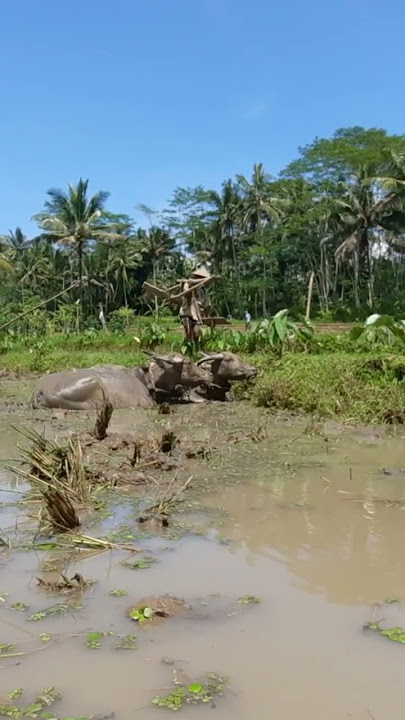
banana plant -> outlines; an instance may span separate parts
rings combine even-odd
[[[288,314],[288,309],[282,309],[271,318],[261,321],[254,331],[259,344],[267,345],[276,349],[281,358],[284,349],[296,338],[304,341],[308,341],[313,337],[314,331],[312,326],[307,322],[304,323],[304,327],[300,327],[289,319]]]
[[[352,329],[350,336],[352,340],[358,340],[361,338],[373,343],[381,341],[391,345],[398,339],[405,344],[405,320],[402,319],[398,320],[389,315],[371,314],[362,325],[357,326]]]

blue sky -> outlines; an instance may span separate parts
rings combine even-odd
[[[46,190],[76,182],[80,176],[90,179],[91,190],[110,190],[109,210],[133,214],[137,201],[161,209],[176,186],[203,184],[214,188],[237,172],[250,174],[254,162],[263,162],[268,171],[274,173],[297,155],[297,147],[312,141],[315,136],[329,136],[337,127],[357,125],[386,127],[390,132],[404,132],[405,4],[399,0],[292,0],[282,3],[257,0],[67,0],[58,3],[53,0],[2,0],[0,30],[0,96],[2,108],[0,123],[0,234],[20,224],[29,235],[36,230],[30,216],[42,209]]]

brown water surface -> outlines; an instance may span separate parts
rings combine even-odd
[[[403,541],[405,522],[405,473],[384,474],[405,467],[405,437],[376,430],[344,430],[330,426],[322,434],[308,435],[306,420],[275,419],[243,404],[180,409],[168,420],[149,413],[115,413],[112,431],[171,423],[177,433],[218,447],[209,462],[193,466],[201,491],[190,498],[190,515],[199,516],[202,507],[213,511],[208,535],[144,540],[145,548],[153,551],[160,561],[141,571],[132,571],[119,564],[126,553],[114,551],[63,567],[69,574],[77,571],[98,582],[83,595],[84,610],[72,610],[62,616],[31,622],[26,617],[62,599],[45,595],[35,584],[47,553],[1,551],[0,590],[10,595],[0,606],[1,643],[16,643],[16,649],[28,651],[42,645],[38,634],[46,632],[64,640],[57,645],[19,657],[0,660],[3,693],[20,686],[29,694],[53,685],[62,693],[62,701],[54,709],[58,717],[115,713],[120,720],[157,718],[166,712],[149,705],[154,694],[171,686],[172,667],[160,662],[163,656],[173,657],[191,679],[211,670],[230,677],[231,692],[218,700],[214,712],[209,706],[185,707],[180,714],[185,719],[215,715],[222,720],[271,717],[285,720],[394,719],[403,717],[403,671],[405,648],[361,628],[372,617],[384,618],[387,625],[405,625],[405,567]],[[193,606],[193,612],[150,629],[139,627],[125,615],[128,607],[145,596],[168,593],[183,598]],[[108,638],[100,650],[84,648],[85,637],[66,637],[70,634],[85,635],[89,630],[138,635],[136,651],[116,651]],[[34,422],[32,414],[7,417],[0,431],[0,458],[18,457],[16,434],[9,424]],[[229,433],[252,431],[264,423],[268,437],[258,444],[246,439],[236,443],[227,440]],[[3,506],[0,519],[3,528],[10,527],[27,510]],[[130,505],[121,507],[115,520],[104,521],[104,530],[120,522],[134,523]],[[72,416],[54,421],[59,429],[88,421]],[[239,605],[237,599],[245,595],[259,596],[261,604]],[[23,614],[9,608],[13,602],[29,602],[31,608]],[[2,472],[3,491],[10,489],[10,474]],[[111,597],[109,591],[119,588],[128,591],[125,597]],[[16,496],[2,491],[0,499],[10,503]],[[386,598],[404,601],[385,605]]]

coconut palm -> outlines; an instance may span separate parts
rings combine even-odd
[[[132,239],[126,239],[116,243],[111,247],[107,266],[106,270],[106,274],[113,277],[115,281],[115,298],[121,289],[123,301],[124,305],[128,309],[128,292],[129,278],[128,271],[134,270],[140,266],[142,262],[142,254],[139,246]]]
[[[267,314],[266,290],[267,280],[267,252],[265,247],[264,228],[276,224],[282,220],[287,203],[284,198],[272,196],[271,177],[265,172],[263,164],[254,164],[251,182],[243,175],[237,175],[237,179],[242,195],[243,211],[242,222],[245,232],[253,233],[254,243],[262,260],[262,274],[263,278],[262,289],[262,307],[263,317]]]
[[[80,300],[82,299],[83,271],[83,255],[88,244],[95,240],[115,240],[121,237],[116,230],[116,225],[109,220],[105,210],[105,205],[110,193],[101,190],[91,197],[88,197],[88,180],[80,179],[76,186],[69,185],[68,192],[57,189],[50,189],[47,194],[49,198],[45,203],[44,211],[34,216],[34,219],[42,230],[42,237],[63,246],[73,248],[77,256]]]
[[[8,235],[0,235],[0,269],[4,270],[9,273],[14,273],[14,262],[16,258],[15,246],[14,241],[18,243],[23,238],[25,239],[20,228],[16,228],[15,234],[10,230]]]
[[[329,222],[332,229],[331,238],[339,240],[335,255],[338,261],[351,256],[353,260],[354,286],[354,296],[356,309],[361,307],[361,291],[364,286],[367,290],[367,304],[371,309],[374,304],[373,279],[373,248],[380,238],[383,231],[387,230],[405,228],[405,156],[391,153],[391,160],[382,171],[381,176],[373,177],[370,172],[371,168],[364,166],[354,173],[350,183],[340,183],[334,200],[334,204],[329,213]],[[384,233],[384,238],[390,242],[390,233]]]

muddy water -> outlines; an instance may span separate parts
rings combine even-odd
[[[11,593],[0,607],[1,643],[16,643],[16,650],[30,651],[42,646],[38,635],[46,631],[61,643],[20,657],[0,660],[3,693],[20,686],[29,694],[53,685],[62,693],[62,701],[54,707],[57,717],[115,713],[118,719],[157,718],[165,711],[150,706],[150,697],[171,687],[172,667],[160,662],[163,656],[173,657],[190,679],[212,670],[230,677],[231,692],[217,701],[216,716],[224,720],[244,720],[249,716],[307,720],[347,718],[398,718],[403,716],[403,668],[405,648],[361,629],[371,617],[384,618],[387,625],[405,625],[405,566],[402,540],[405,524],[405,475],[383,473],[405,467],[405,438],[376,431],[327,428],[323,433],[309,434],[306,421],[274,419],[244,405],[178,409],[171,419],[156,419],[155,413],[116,414],[111,431],[170,424],[178,433],[217,448],[210,461],[192,466],[201,490],[190,499],[190,513],[197,517],[203,507],[213,511],[209,534],[199,537],[145,539],[144,548],[160,560],[144,570],[132,571],[119,564],[126,554],[115,550],[73,564],[69,559],[59,565],[68,574],[77,571],[98,582],[83,595],[84,610],[75,609],[62,616],[31,622],[26,617],[64,598],[44,596],[34,583],[44,561],[58,565],[60,558],[57,553],[2,552],[0,591]],[[190,601],[194,612],[154,628],[140,628],[125,616],[127,608],[144,596],[170,593]],[[106,638],[102,648],[92,651],[83,645],[88,630],[138,635],[136,651],[115,651],[113,638]],[[10,422],[33,423],[33,416],[21,414],[5,422],[0,437],[0,457],[16,456],[16,434],[9,429]],[[119,507],[117,519],[107,519],[90,533],[134,520],[130,504]],[[209,706],[185,707],[180,715],[188,720],[212,714]],[[70,417],[52,421],[58,430],[91,420]],[[262,424],[268,436],[258,443],[242,437]],[[247,594],[260,597],[260,604],[240,605],[236,599]],[[25,615],[9,608],[16,601],[31,604]],[[111,597],[110,590],[126,589],[125,597]],[[3,471],[3,490],[11,478]],[[386,599],[403,600],[394,604],[383,604]],[[14,496],[3,493],[8,502]]]

